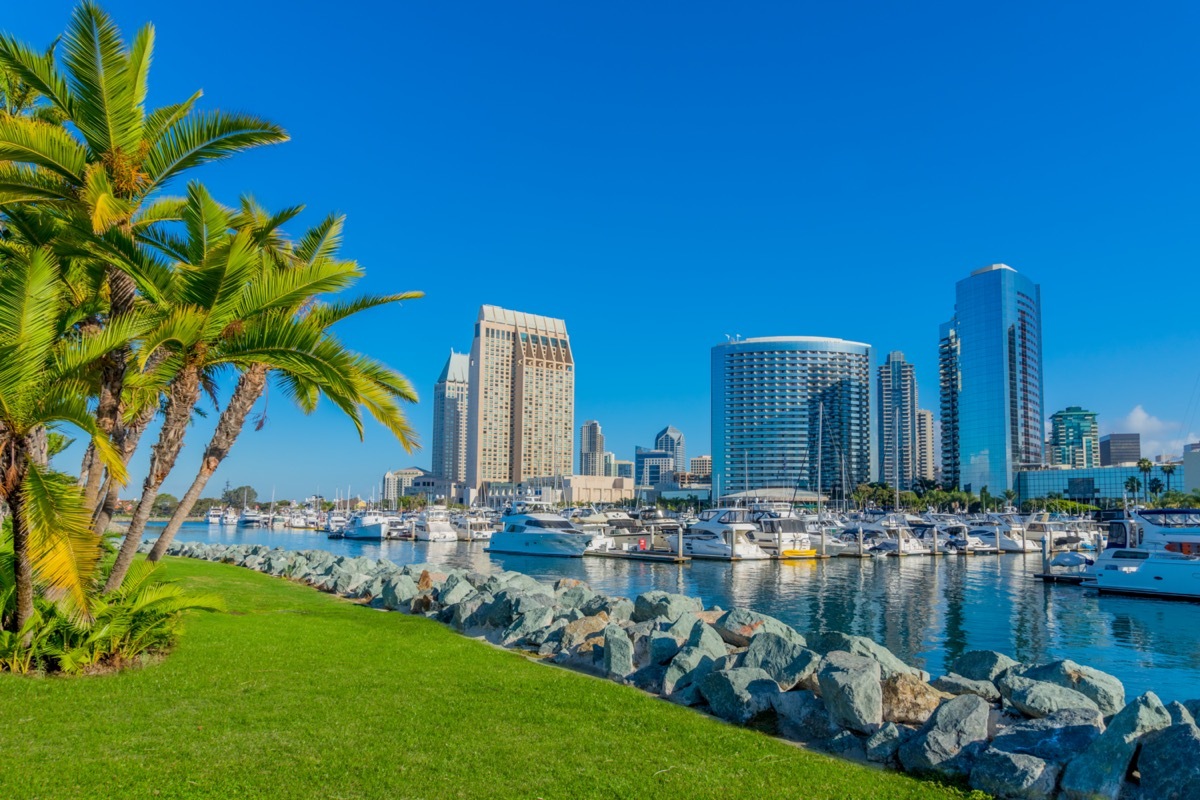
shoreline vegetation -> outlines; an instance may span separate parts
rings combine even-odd
[[[513,653],[472,640],[422,617],[382,612],[290,582],[223,564],[166,557],[167,575],[187,589],[224,596],[229,613],[188,615],[185,634],[166,660],[149,667],[93,678],[30,679],[0,674],[0,741],[7,758],[0,776],[0,797],[318,798],[584,797],[747,798],[777,797],[947,800],[971,795],[954,788],[839,760],[706,717],[631,689],[564,669],[549,669]]]

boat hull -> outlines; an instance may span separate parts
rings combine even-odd
[[[486,551],[490,553],[555,557],[582,557],[593,537],[572,533],[534,532],[521,533],[504,531],[493,533]]]
[[[341,531],[341,538],[358,540],[381,541],[384,537],[385,523],[374,523],[365,525],[345,528]]]

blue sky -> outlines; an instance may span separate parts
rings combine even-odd
[[[923,406],[936,409],[936,327],[953,312],[954,283],[979,266],[1002,260],[1042,284],[1047,411],[1078,404],[1099,412],[1102,430],[1141,429],[1150,455],[1200,431],[1196,234],[1200,126],[1196,4],[1035,3],[979,4],[478,3],[262,2],[207,0],[203,5],[107,2],[128,37],[147,20],[159,34],[149,101],[168,104],[203,87],[207,106],[252,111],[286,126],[294,140],[196,173],[223,200],[250,191],[270,207],[307,203],[310,223],[332,209],[348,214],[345,252],[367,267],[363,291],[425,290],[427,298],[347,323],[345,340],[407,373],[426,399],[451,347],[466,350],[480,303],[566,318],[577,358],[576,419],[600,419],[610,448],[625,458],[669,422],[686,432],[689,454],[708,452],[708,352],[725,334],[837,336],[902,351],[916,364]],[[388,468],[429,463],[428,453],[406,455],[375,426],[360,444],[349,424],[327,408],[305,419],[280,394],[270,396],[265,430],[245,433],[216,479],[288,496],[349,485],[363,491]],[[0,27],[31,43],[47,43],[65,27],[72,2],[41,0],[6,7]],[[186,486],[215,414],[197,423],[167,492]],[[431,408],[424,402],[410,412],[424,439],[431,435]]]

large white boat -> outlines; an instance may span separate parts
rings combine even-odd
[[[427,508],[417,519],[414,524],[413,533],[415,539],[420,541],[439,542],[456,542],[459,536],[450,522],[448,510],[441,508]]]
[[[339,536],[348,523],[349,520],[340,512],[334,511],[327,514],[324,529],[331,537],[335,537]]]
[[[354,514],[341,530],[342,538],[359,540],[380,541],[384,538],[387,523],[386,519],[382,514],[372,511],[365,511]]]
[[[998,548],[1003,552],[1038,552],[1040,548],[1036,543],[1025,538],[1023,529],[1019,534],[1006,526],[1002,521],[993,520],[973,526],[968,535],[978,540],[983,547],[993,549]]]
[[[548,513],[515,513],[502,518],[503,529],[493,534],[486,552],[512,554],[566,557],[581,557],[595,539],[603,539],[598,534],[587,533],[559,515]]]
[[[759,533],[759,529],[752,521],[752,512],[744,508],[715,508],[702,511],[697,522],[693,524],[683,536],[684,554],[694,558],[728,560],[760,560],[769,559],[770,555],[750,539],[751,535]]]
[[[231,507],[224,511],[221,517],[221,525],[234,526],[238,524],[239,516],[238,512]]]
[[[261,527],[264,523],[264,515],[256,509],[244,508],[238,517],[236,523],[238,527]]]
[[[207,511],[206,520],[209,525],[219,525],[222,521],[223,511],[218,507],[214,506]]]
[[[1109,521],[1108,544],[1086,575],[1085,585],[1103,592],[1153,596],[1168,598],[1200,599],[1200,509],[1141,509]]]
[[[473,509],[453,516],[451,522],[456,532],[458,540],[465,541],[477,541],[490,539],[495,528],[492,518],[481,509]]]

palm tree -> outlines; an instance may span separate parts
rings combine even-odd
[[[1016,491],[1010,488],[1003,491],[1003,496],[1008,506],[1013,506],[1018,495]]]
[[[287,135],[277,126],[253,116],[218,112],[195,113],[193,107],[201,92],[179,103],[146,112],[145,103],[154,39],[154,28],[146,24],[127,47],[112,19],[89,0],[77,7],[61,40],[63,55],[60,66],[53,50],[41,53],[9,36],[0,36],[0,66],[13,79],[37,92],[69,124],[55,125],[30,116],[0,116],[0,206],[32,203],[64,215],[86,240],[102,236],[111,247],[127,247],[140,211],[173,179],[192,168],[256,146],[286,141]],[[95,414],[98,427],[121,444],[121,402],[130,349],[124,346],[110,353],[102,366],[100,393]],[[109,308],[106,324],[133,313],[137,291],[145,288],[143,278],[109,262],[105,270]],[[86,500],[93,507],[100,491],[101,470],[89,467],[86,476]]]
[[[1159,468],[1166,481],[1166,486],[1165,491],[1170,493],[1170,485],[1171,477],[1175,471],[1176,465],[1167,463],[1169,464],[1164,464]]]
[[[1143,480],[1142,485],[1148,493],[1149,477],[1154,467],[1153,462],[1146,458],[1140,458],[1137,463],[1137,468],[1143,475]],[[1143,499],[1148,503],[1148,494],[1146,494]]]
[[[1158,495],[1164,490],[1164,485],[1161,479],[1156,477],[1149,480],[1148,485],[1149,492],[1157,499]]]
[[[1133,495],[1136,502],[1136,496],[1141,488],[1141,482],[1136,476],[1131,476],[1126,479],[1124,486],[1126,491]]]
[[[33,614],[34,576],[81,612],[86,608],[91,576],[99,555],[99,541],[91,534],[90,519],[75,481],[48,468],[51,451],[49,428],[59,424],[73,425],[88,435],[98,459],[116,476],[123,479],[123,467],[109,440],[99,428],[88,407],[87,370],[99,359],[140,332],[137,321],[131,317],[91,336],[81,336],[73,326],[75,318],[53,255],[46,247],[27,251],[7,251],[0,268],[0,497],[12,510],[16,611],[12,629],[20,631]]]

